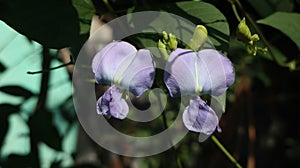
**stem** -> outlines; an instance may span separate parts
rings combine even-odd
[[[176,160],[177,164],[179,168],[183,168],[180,158],[178,157],[176,148],[175,148],[170,139],[168,139],[170,143],[171,147],[172,145],[171,149],[173,150],[174,156]],[[166,129],[168,128],[166,116],[164,111],[162,114],[163,120],[163,124]],[[160,100],[160,95],[159,98]]]
[[[36,105],[34,113],[36,113],[41,112],[44,108],[45,110],[47,96],[48,94],[49,77],[50,73],[44,73],[42,74],[40,92],[38,97],[38,101]],[[30,131],[30,140],[31,154],[33,158],[33,167],[37,167],[37,168],[41,167],[39,158],[38,143],[39,142],[35,134],[32,133],[32,131]],[[42,68],[45,69],[49,68],[51,62],[51,58],[49,54],[49,49],[44,47],[43,49],[43,53]]]
[[[175,159],[176,159],[177,165],[179,168],[183,168],[181,161],[178,155],[177,156],[177,151],[173,144],[172,145],[172,141],[168,138],[168,140],[171,146],[171,148],[173,151]],[[163,120],[163,124],[166,130],[168,127],[167,120],[166,116],[165,111],[163,111],[162,116]],[[161,102],[161,95],[158,95],[158,102]]]
[[[242,167],[235,159],[228,151],[221,143],[213,134],[211,137],[211,138],[213,141],[218,147],[227,157],[237,168],[242,168]]]
[[[70,63],[63,64],[56,67],[48,68],[38,71],[33,71],[35,72],[29,71],[28,70],[27,74],[32,74],[30,75],[34,74],[43,73],[50,72],[52,70],[59,69],[59,68],[74,64],[74,62],[72,61],[68,62]]]
[[[228,0],[231,4],[233,12],[234,12],[235,16],[240,23],[241,19],[237,11],[236,6],[233,0]]]

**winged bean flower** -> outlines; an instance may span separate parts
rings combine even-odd
[[[122,96],[125,90],[130,91],[134,96],[139,97],[147,90],[152,86],[154,78],[155,70],[154,66],[153,57],[149,50],[143,49],[138,50],[132,45],[126,42],[122,41],[116,41],[108,44],[96,54],[92,62],[92,69],[95,75],[95,79],[97,84],[104,85],[111,85],[109,89],[97,100],[97,113],[103,115],[107,117],[114,117],[119,119],[123,119],[127,116],[129,109],[128,105],[125,100]]]
[[[183,113],[183,122],[188,130],[201,133],[208,135],[212,134],[218,126],[219,119],[213,109],[206,104],[199,95],[202,94],[210,94],[214,96],[219,96],[224,93],[229,86],[233,83],[235,78],[233,66],[229,59],[221,54],[217,51],[212,49],[204,49],[197,52],[187,49],[176,48],[170,55],[166,64],[164,77],[164,81],[172,97],[177,97],[181,95],[192,95],[193,97],[190,101],[188,106],[185,109]]]

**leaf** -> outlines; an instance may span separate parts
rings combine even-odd
[[[31,117],[28,122],[32,136],[33,136],[39,141],[45,142],[50,147],[60,151],[62,150],[62,146],[61,142],[62,138],[61,138],[57,129],[53,124],[53,118],[52,113],[51,113],[47,111],[37,111]]]
[[[177,15],[197,25],[203,25],[207,28],[208,32],[208,36],[211,41],[218,50],[228,51],[229,45],[229,26],[223,14],[214,6],[208,3],[202,2],[190,1],[186,1],[188,2],[169,3],[162,6],[156,6],[150,10],[163,11]],[[131,18],[130,23],[137,27],[145,28],[143,30],[151,29],[155,29],[158,33],[162,33],[162,31],[169,31],[166,33],[171,33],[175,35],[180,39],[189,39],[192,37],[195,26],[188,25],[183,19],[179,20],[171,15],[163,14],[154,16],[150,16],[146,18]],[[143,45],[151,43],[156,43],[159,42],[154,40],[156,39],[139,36],[138,40],[139,39]],[[128,10],[128,13],[133,12],[141,11],[145,8],[140,7],[133,10],[132,9]],[[141,20],[146,24],[141,24],[137,21]]]
[[[265,1],[257,0],[248,0],[249,3],[256,11],[261,17],[265,17],[273,13],[274,12],[279,11],[292,12],[295,6],[293,1],[289,0],[263,0]]]
[[[92,18],[96,11],[93,4],[91,0],[72,0],[73,5],[76,9],[78,13],[80,20],[80,34],[85,34],[89,32],[90,28],[90,26]]]
[[[0,72],[4,72],[6,69],[6,67],[2,64],[4,63],[0,62]]]
[[[8,94],[10,94],[16,96],[21,96],[27,99],[28,98],[34,95],[32,92],[20,86],[11,85],[9,86],[4,86],[0,87],[0,91],[4,92]]]
[[[10,154],[5,160],[3,164],[3,167],[32,167],[32,165],[37,165],[36,160],[32,157],[35,155],[30,154],[24,155]]]
[[[49,48],[61,48],[69,46],[74,43],[79,35],[79,26],[78,17],[75,10],[69,1],[59,0],[43,0],[45,1],[33,0],[21,1],[1,0],[0,11],[0,20],[2,20],[14,29],[22,34],[26,36],[31,40],[36,41]]]
[[[5,113],[5,117],[6,116],[10,114],[19,112],[20,108],[20,107],[21,106],[15,105],[4,103],[5,104],[0,104],[0,116],[3,116]]]
[[[300,14],[296,13],[281,12],[277,12],[263,19],[257,21],[257,23],[264,24],[272,27],[279,30],[287,36],[300,48],[300,37],[298,34],[300,31]]]
[[[0,129],[1,127],[0,132],[0,149],[1,149],[3,141],[5,137],[8,130],[9,125],[8,118],[10,114],[11,116],[11,114],[19,112],[20,109],[19,106],[8,104],[0,104]]]
[[[166,12],[170,12],[183,17],[191,21],[195,24],[199,25],[200,24],[205,25],[208,31],[209,38],[213,43],[215,46],[222,50],[227,51],[229,47],[229,26],[224,15],[214,6],[211,4],[203,2],[190,2],[186,1],[188,2],[179,2],[174,5],[176,6],[172,5],[168,6]]]

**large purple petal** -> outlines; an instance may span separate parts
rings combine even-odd
[[[98,99],[97,104],[97,113],[108,117],[112,117],[120,119],[124,119],[127,115],[129,110],[128,104],[126,102],[122,97],[122,94],[119,89],[114,85],[113,85]]]
[[[120,85],[131,92],[137,97],[141,95],[148,89],[152,86],[154,78],[155,70],[153,59],[152,55],[150,51],[145,49],[140,49],[136,54],[133,59],[128,59],[123,62],[123,63],[126,67],[124,72],[121,75],[121,80]]]
[[[115,74],[117,71],[121,63],[131,55],[135,54],[137,50],[134,46],[126,42],[122,41],[116,41],[110,43],[100,50],[95,56],[92,63],[92,68],[95,75],[96,82],[99,84],[109,84],[113,81]]]
[[[201,92],[211,94],[215,96],[218,96],[224,93],[229,86],[234,82],[235,76],[234,70],[231,61],[226,57],[222,55],[217,51],[212,49],[206,49],[199,51],[197,55],[198,73],[199,74],[198,79],[198,83],[201,88]]]
[[[194,94],[196,91],[196,80],[195,69],[196,53],[191,50],[177,48],[176,50],[171,53],[166,64],[164,76],[164,81],[172,97],[177,97],[181,95],[185,95]]]
[[[217,116],[213,110],[198,96],[197,96],[193,98],[195,99],[190,100],[190,104],[186,108],[183,114],[183,122],[187,129],[194,132],[203,133],[207,135],[211,135],[216,129],[219,121]]]

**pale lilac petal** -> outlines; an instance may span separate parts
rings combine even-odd
[[[194,94],[196,89],[195,66],[196,57],[196,53],[191,50],[177,48],[176,50],[171,53],[166,64],[164,76],[164,81],[172,97],[177,97],[181,95],[185,95]]]
[[[132,45],[126,42],[122,41],[116,41],[110,43],[100,50],[95,56],[92,63],[92,68],[95,75],[96,82],[99,84],[109,84],[113,81],[115,74],[119,67],[121,63],[131,55],[135,54],[136,50],[136,48]]]
[[[122,94],[119,89],[114,85],[113,85],[98,99],[97,104],[97,113],[105,116],[109,118],[109,117],[113,116],[112,117],[120,119],[124,119],[127,115],[129,110],[128,104],[126,102],[122,97]]]
[[[219,121],[217,115],[198,95],[191,100],[189,106],[187,106],[183,114],[183,122],[186,127],[188,130],[209,135],[210,135],[216,130]]]
[[[217,51],[212,49],[205,49],[198,52],[197,62],[198,66],[198,73],[199,75],[198,79],[198,83],[201,88],[202,93],[206,93],[214,95],[214,96],[218,96],[224,93],[229,86],[233,83],[235,79],[235,75],[233,66],[230,60],[226,57],[221,54]]]
[[[153,57],[150,51],[145,49],[140,49],[136,54],[133,59],[127,59],[131,62],[127,62],[127,60],[124,61],[125,66],[126,64],[126,69],[121,75],[121,81],[120,85],[131,92],[137,97],[141,95],[152,86],[154,78],[155,73],[155,69],[153,59]]]

